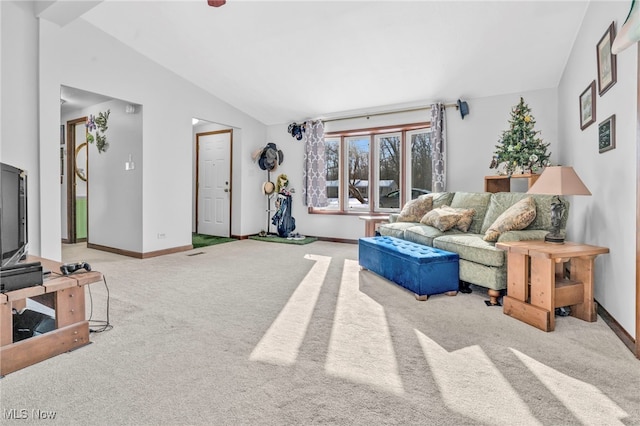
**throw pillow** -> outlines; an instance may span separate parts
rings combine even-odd
[[[418,198],[408,201],[403,207],[397,219],[398,222],[419,222],[424,215],[432,209],[433,205],[433,198],[430,194],[426,194],[418,197]]]
[[[442,233],[454,227],[462,217],[462,214],[455,211],[448,210],[444,208],[436,208],[424,215],[420,222],[423,224],[432,226],[438,228]]]
[[[532,197],[527,197],[514,204],[501,214],[487,230],[484,237],[484,241],[493,242],[497,241],[502,233],[513,230],[521,230],[527,227],[536,218],[536,207],[535,202]]]
[[[469,229],[473,220],[476,210],[472,208],[467,209],[463,208],[457,208],[448,206],[444,206],[441,208],[458,213],[462,215],[454,227],[459,230],[466,233]]]

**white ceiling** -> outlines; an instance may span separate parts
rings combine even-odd
[[[135,1],[105,0],[82,15],[84,19],[146,56],[242,111],[269,125],[314,118],[338,116],[349,111],[366,111],[422,105],[435,101],[451,101],[557,87],[588,5],[588,1],[407,1],[256,1],[230,0],[220,8],[208,7],[206,0],[160,1]]]

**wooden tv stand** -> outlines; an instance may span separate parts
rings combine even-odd
[[[67,276],[60,274],[61,263],[29,255],[27,262],[40,261],[44,269],[51,271],[51,275],[40,285],[7,292],[0,295],[0,375],[3,376],[57,355],[76,349],[89,343],[89,324],[86,318],[84,286],[103,280],[102,273],[94,271],[88,272],[83,270]],[[13,323],[12,308],[20,310],[26,306],[26,299],[31,299],[55,310],[55,330],[13,343]]]

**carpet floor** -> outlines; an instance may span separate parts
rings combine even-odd
[[[410,293],[372,273],[358,269],[358,245],[320,241],[309,245],[269,244],[247,239],[144,260],[128,258],[75,245],[63,248],[63,261],[85,260],[106,276],[108,285],[93,284],[87,298],[87,316],[91,309],[94,319],[105,320],[108,306],[111,331],[91,334],[91,344],[5,376],[0,381],[0,407],[5,425],[17,414],[27,416],[19,424],[43,424],[38,415],[56,416],[46,424],[77,425],[626,425],[640,425],[640,363],[601,319],[591,324],[571,317],[557,317],[555,332],[546,333],[503,314],[502,309],[484,305],[487,295],[475,288],[473,294],[435,295],[421,303]]]

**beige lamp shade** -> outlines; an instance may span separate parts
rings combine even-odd
[[[569,166],[547,166],[540,176],[526,193],[533,194],[562,195],[592,195],[591,193],[578,176],[573,168]]]

